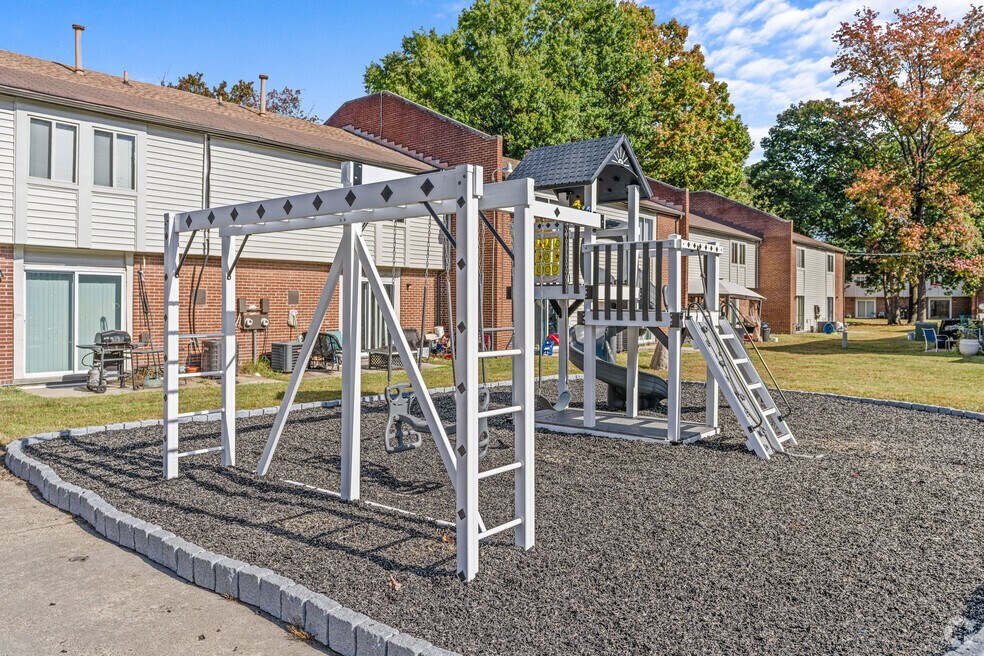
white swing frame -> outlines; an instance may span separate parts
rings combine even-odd
[[[533,226],[535,214],[596,229],[602,219],[596,214],[537,201],[530,178],[483,185],[483,167],[470,165],[382,182],[354,186],[354,163],[342,164],[342,188],[165,216],[165,284],[164,477],[169,479],[178,476],[180,458],[218,451],[225,467],[236,463],[236,244],[247,236],[340,225],[343,234],[256,472],[267,474],[326,313],[341,280],[343,359],[341,462],[341,499],[351,502],[360,499],[361,391],[360,279],[365,276],[378,303],[456,493],[457,576],[464,582],[477,576],[480,540],[514,528],[516,546],[529,550],[535,543],[534,457]],[[456,246],[455,263],[457,290],[455,320],[456,433],[453,450],[450,442],[361,233],[363,224],[425,216],[424,202],[437,214],[456,215]],[[180,374],[180,340],[199,336],[179,333],[180,235],[187,232],[217,229],[221,237],[222,287],[222,333],[205,337],[222,337],[220,446],[184,452],[179,451],[179,425],[205,412],[179,413],[178,402],[179,378],[194,374]],[[480,211],[513,212],[513,311],[515,335],[513,349],[481,352],[478,294]],[[515,462],[494,469],[479,471],[479,418],[512,414],[515,437]],[[478,512],[479,480],[511,471],[515,472],[515,518],[496,527],[486,528]],[[512,357],[512,405],[479,411],[479,358]]]

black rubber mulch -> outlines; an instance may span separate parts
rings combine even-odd
[[[984,614],[984,424],[972,420],[795,394],[796,413],[790,421],[802,445],[794,450],[822,459],[779,457],[764,463],[745,450],[730,410],[722,408],[724,440],[693,446],[670,447],[618,440],[540,433],[537,446],[537,545],[531,552],[517,550],[508,532],[483,543],[479,579],[465,586],[454,578],[453,530],[292,486],[284,478],[338,491],[340,417],[337,408],[293,414],[270,475],[262,480],[252,473],[273,418],[267,416],[238,421],[240,469],[221,469],[214,454],[183,460],[180,479],[161,481],[160,429],[142,429],[55,440],[28,449],[69,481],[94,490],[118,508],[158,524],[203,547],[277,571],[374,618],[449,649],[481,654],[924,654],[944,650],[952,618],[965,615],[978,626]],[[453,493],[432,442],[413,452],[389,456],[382,449],[383,404],[363,407],[363,498],[450,520],[453,514]],[[481,483],[483,516],[490,525],[511,517],[513,499],[511,474]],[[511,461],[511,433],[494,419],[491,451],[483,469]],[[182,425],[182,449],[215,444],[218,423]],[[700,421],[703,387],[685,387],[688,418]],[[454,402],[446,396],[438,404],[450,420]],[[508,393],[499,389],[492,403],[507,403]],[[397,593],[386,583],[391,574],[402,585]]]

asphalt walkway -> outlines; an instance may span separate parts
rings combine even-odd
[[[112,656],[119,655],[215,654],[308,656],[333,653],[293,638],[282,623],[274,621],[247,606],[186,583],[137,554],[104,540],[83,522],[44,502],[31,488],[0,464],[0,591],[0,656],[27,656],[57,654]]]

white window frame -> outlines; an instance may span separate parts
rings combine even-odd
[[[855,318],[877,318],[877,303],[875,299],[856,299],[855,304]],[[862,313],[860,309],[863,304],[867,304],[871,303],[871,310],[870,314],[866,312]]]
[[[33,183],[60,185],[77,188],[79,183],[80,159],[80,141],[79,136],[81,129],[80,123],[47,116],[31,113],[27,115],[27,170],[28,180]],[[60,180],[53,177],[54,165],[54,140],[55,131],[59,125],[70,127],[74,129],[74,153],[72,171],[72,180]],[[31,175],[30,168],[30,159],[32,142],[31,135],[31,126],[34,121],[47,123],[50,127],[48,149],[48,177],[42,177]]]
[[[139,138],[136,133],[99,126],[92,126],[92,155],[93,161],[92,172],[92,186],[94,190],[136,194],[137,188],[138,166],[137,155]],[[111,135],[110,156],[110,171],[111,185],[98,184],[95,180],[95,138],[97,132]],[[132,138],[133,142],[133,147],[131,165],[131,187],[116,186],[116,141],[119,136]]]
[[[79,278],[84,275],[117,276],[121,279],[121,329],[128,331],[130,322],[129,303],[128,273],[125,267],[103,267],[87,265],[79,266],[51,263],[23,263],[23,277],[20,288],[26,289],[27,273],[42,273],[73,274],[73,283],[72,332],[75,351],[72,355],[73,368],[65,371],[39,372],[26,373],[26,342],[22,342],[20,348],[24,349],[24,368],[23,375],[25,379],[43,379],[59,376],[67,376],[81,374],[88,370],[74,368],[77,357],[79,340],[78,327],[78,303]],[[28,300],[25,296],[24,301],[25,313]]]
[[[832,254],[827,254],[826,259],[827,259],[826,263],[827,269],[826,269],[828,273],[835,273],[835,256]]]
[[[796,268],[801,270],[805,269],[806,259],[806,250],[803,248],[796,248]]]
[[[746,264],[746,244],[739,242],[732,242],[731,255],[731,264],[741,266]]]
[[[834,322],[836,313],[835,310],[835,297],[831,296],[826,296],[826,309],[827,313],[826,322]]]

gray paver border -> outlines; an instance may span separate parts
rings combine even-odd
[[[382,653],[381,646],[389,654],[453,654],[422,640],[410,636],[344,606],[322,594],[310,591],[289,579],[269,570],[253,566],[204,549],[156,526],[118,510],[93,492],[62,480],[52,468],[24,454],[22,447],[57,438],[164,425],[161,419],[150,419],[119,424],[75,428],[35,435],[11,442],[6,448],[5,464],[13,474],[34,486],[50,504],[85,520],[103,536],[171,570],[177,575],[206,589],[230,596],[269,612],[278,620],[295,623],[303,617],[303,627],[320,643],[345,656],[371,656]],[[801,394],[973,419],[984,422],[984,413],[923,404],[817,392],[785,390]],[[339,407],[340,400],[292,404],[291,411]],[[278,407],[236,411],[237,418],[276,414]],[[219,421],[222,413],[216,410],[183,419],[204,422]],[[256,590],[243,590],[239,585],[241,574],[254,575]],[[362,397],[363,403],[385,401],[383,394]],[[490,388],[511,386],[511,381],[488,383]],[[452,393],[453,387],[429,390],[433,394]],[[582,379],[583,375],[571,375],[569,379]],[[556,379],[555,375],[543,379]]]

